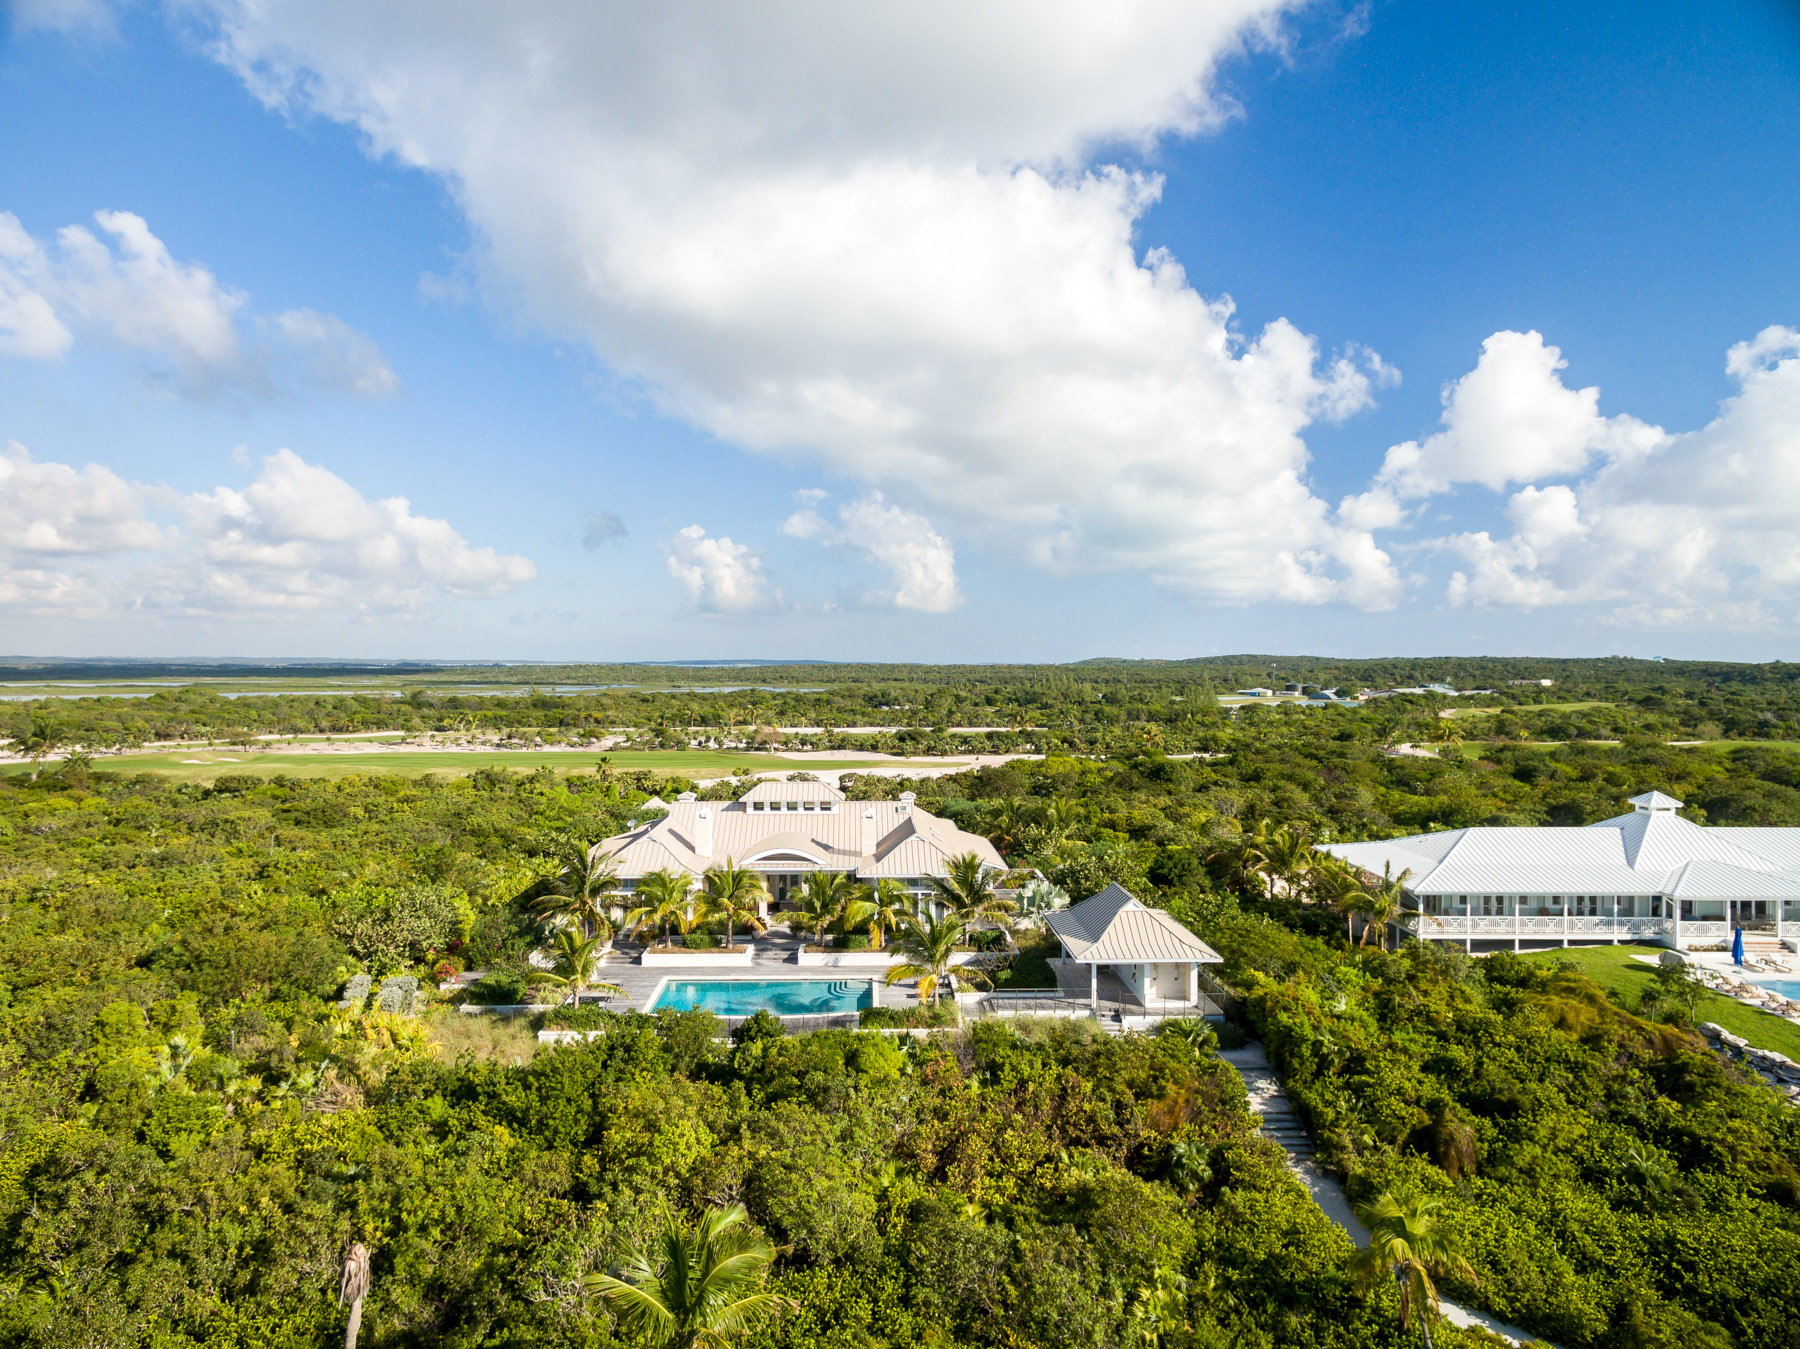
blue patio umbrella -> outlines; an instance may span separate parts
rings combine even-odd
[[[1744,964],[1743,930],[1739,927],[1734,929],[1732,949],[1732,955],[1734,963],[1740,966]]]

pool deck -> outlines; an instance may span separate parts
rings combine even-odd
[[[700,980],[743,981],[785,979],[814,981],[824,980],[858,982],[865,977],[882,978],[879,972],[848,971],[796,966],[792,957],[804,941],[781,930],[756,937],[752,965],[712,963],[699,956],[677,967],[663,965],[646,967],[636,963],[636,951],[612,952],[598,972],[598,978],[623,988],[632,1010],[645,1011],[665,980]],[[880,988],[880,1006],[914,1006],[917,998],[910,984]]]

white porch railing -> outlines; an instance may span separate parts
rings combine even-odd
[[[1515,936],[1537,938],[1566,935],[1635,937],[1664,936],[1672,933],[1674,922],[1669,918],[1518,914],[1514,915],[1434,915],[1409,912],[1401,916],[1400,925],[1406,932],[1425,938]],[[1683,923],[1684,935],[1704,925]]]
[[[1685,940],[1708,939],[1728,939],[1731,934],[1731,928],[1728,923],[1721,921],[1684,921],[1681,925],[1681,935]]]

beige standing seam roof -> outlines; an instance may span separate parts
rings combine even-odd
[[[728,860],[757,871],[781,872],[823,869],[849,872],[862,879],[944,876],[951,858],[972,852],[992,869],[1005,869],[1004,861],[987,838],[968,833],[916,806],[909,792],[900,801],[853,801],[825,782],[761,782],[737,802],[702,802],[686,792],[661,817],[599,843],[597,849],[612,854],[620,879],[630,881],[656,870],[674,870],[697,875]]]
[[[1115,882],[1094,896],[1046,916],[1046,924],[1060,938],[1071,959],[1085,963],[1114,964],[1171,963],[1220,963],[1222,957],[1165,912],[1144,906]]]

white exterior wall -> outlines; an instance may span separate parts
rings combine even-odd
[[[1191,998],[1190,988],[1193,966],[1186,962],[1157,964],[1149,967],[1152,972],[1150,994],[1156,999],[1187,1001]]]

